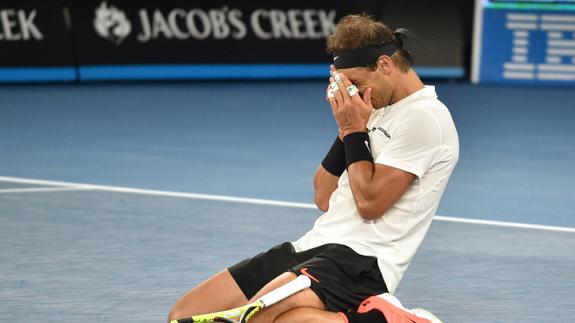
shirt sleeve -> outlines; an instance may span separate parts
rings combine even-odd
[[[432,165],[441,144],[441,130],[438,122],[435,117],[428,112],[422,109],[410,111],[401,121],[391,139],[376,158],[375,162],[403,170],[416,175],[420,180],[423,175]]]

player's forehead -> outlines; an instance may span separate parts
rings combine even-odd
[[[368,75],[369,71],[367,69],[363,68],[356,67],[354,68],[339,69],[337,70],[345,74],[352,82],[357,81],[361,81],[366,79]]]

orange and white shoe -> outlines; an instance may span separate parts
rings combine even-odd
[[[426,310],[418,308],[410,310],[405,308],[397,298],[388,293],[385,293],[380,295],[371,297],[362,302],[357,311],[359,313],[366,313],[372,310],[376,310],[382,313],[385,317],[388,323],[443,323],[434,315]]]

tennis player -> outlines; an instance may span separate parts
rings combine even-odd
[[[317,219],[313,227],[297,241],[284,243],[222,271],[194,288],[177,301],[168,318],[175,319],[242,306],[302,275],[312,278],[312,286],[258,313],[249,321],[255,323],[336,323],[433,322],[434,318],[405,308],[392,296],[428,230],[450,176],[458,160],[459,150],[458,135],[449,111],[438,99],[434,87],[425,86],[412,68],[412,56],[403,46],[403,41],[414,35],[404,29],[393,31],[382,23],[364,15],[350,15],[341,19],[334,33],[327,39],[327,49],[333,56],[332,76],[326,94],[340,132],[314,176],[315,204],[325,213]]]

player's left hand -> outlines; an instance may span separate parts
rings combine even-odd
[[[367,131],[367,123],[373,110],[373,107],[371,103],[371,87],[364,91],[363,98],[359,95],[358,90],[352,91],[353,96],[349,93],[348,88],[353,85],[349,79],[341,72],[333,72],[333,73],[338,73],[340,81],[338,85],[338,90],[333,91],[334,96],[328,98],[335,118],[341,132],[342,138],[349,134],[356,132],[363,132]]]

